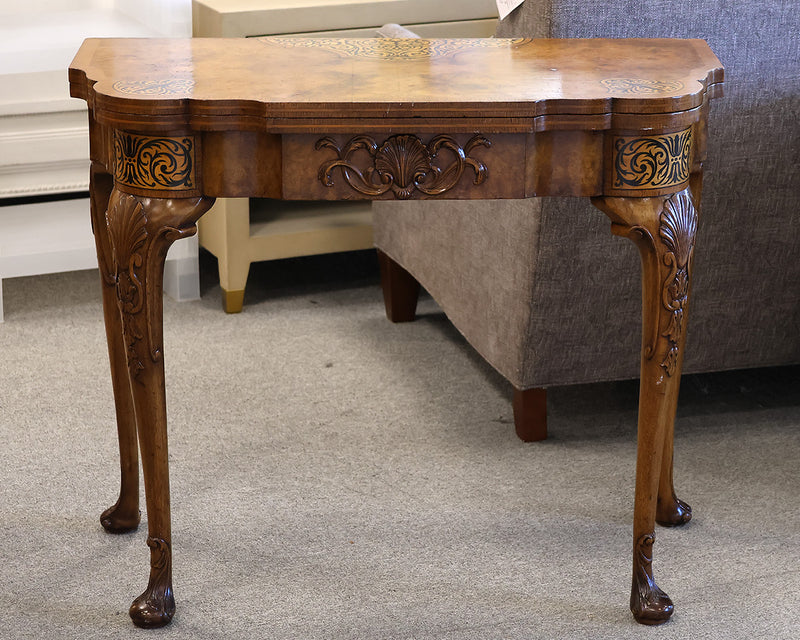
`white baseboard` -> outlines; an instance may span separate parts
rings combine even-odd
[[[29,204],[0,207],[0,288],[3,279],[9,278],[96,268],[97,264],[94,238],[91,230],[89,202],[88,198]],[[170,248],[165,269],[164,290],[171,297],[180,301],[199,299],[198,239],[194,236],[177,242]],[[2,300],[0,296],[0,318],[2,318]]]

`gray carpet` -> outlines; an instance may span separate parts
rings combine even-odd
[[[695,520],[683,530],[658,530],[655,565],[659,583],[676,601],[676,614],[664,628],[641,628],[628,613],[637,384],[626,382],[553,389],[550,393],[550,440],[526,445],[514,436],[508,386],[467,347],[429,298],[422,301],[419,322],[393,326],[384,317],[371,255],[260,264],[251,276],[244,314],[228,316],[222,312],[212,262],[203,257],[203,300],[186,304],[165,300],[165,334],[173,504],[174,580],[178,610],[171,627],[153,632],[133,628],[126,609],[147,583],[146,523],[132,535],[105,535],[97,515],[116,498],[119,466],[96,271],[5,280],[6,323],[0,326],[0,637],[14,639],[218,638],[350,639],[765,638],[800,638],[800,371],[797,367],[685,377],[677,425],[675,478],[681,494],[695,509]]]

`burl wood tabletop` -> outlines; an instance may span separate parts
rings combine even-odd
[[[530,118],[545,118],[534,127],[539,130],[548,129],[546,116],[563,114],[668,113],[700,107],[705,95],[722,79],[722,66],[702,40],[593,40],[461,39],[457,40],[389,39],[258,38],[242,39],[141,40],[135,39],[87,40],[70,67],[73,96],[85,98],[108,113],[137,113],[144,110],[167,119],[180,113],[203,119],[203,129],[227,128],[235,118],[353,118],[479,116],[483,118],[527,119],[516,124],[505,122],[507,130],[533,130]]]

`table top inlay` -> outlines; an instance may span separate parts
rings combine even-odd
[[[226,129],[239,116],[270,119],[359,117],[525,119],[557,115],[643,114],[682,112],[699,107],[722,81],[722,66],[702,40],[521,40],[501,39],[423,40],[300,38],[260,38],[252,39],[199,39],[183,40],[89,39],[73,61],[70,73],[72,95],[88,100],[110,116],[147,110],[150,118],[178,116],[204,117],[203,129]],[[602,124],[592,123],[591,128],[605,128]]]

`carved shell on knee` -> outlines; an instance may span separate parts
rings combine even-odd
[[[670,319],[666,329],[662,334],[668,341],[668,350],[661,364],[669,376],[673,375],[677,367],[680,340],[683,330],[685,308],[688,301],[690,276],[698,216],[688,191],[682,191],[668,199],[660,216],[659,235],[667,250],[663,257],[664,263],[670,270],[662,285],[662,303],[665,309],[670,312]]]

